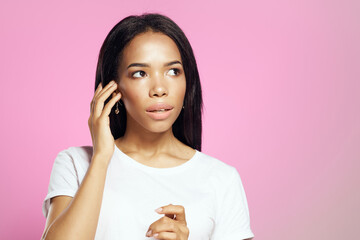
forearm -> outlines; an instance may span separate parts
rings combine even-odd
[[[90,166],[76,194],[68,206],[54,221],[49,228],[44,239],[48,240],[63,239],[71,240],[72,239],[80,240],[85,239],[94,239],[95,235],[100,211],[102,200],[105,182],[107,170],[107,165],[97,156],[93,156]]]

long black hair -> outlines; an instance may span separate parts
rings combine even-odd
[[[126,45],[138,34],[150,31],[163,33],[172,39],[176,44],[180,52],[186,79],[186,90],[184,100],[184,108],[172,126],[172,130],[176,138],[185,144],[197,150],[201,151],[202,134],[202,94],[200,80],[196,62],[191,45],[183,32],[178,25],[166,16],[158,14],[143,14],[138,16],[134,15],[126,17],[113,27],[105,39],[100,51],[98,61],[96,73],[95,90],[101,82],[103,87],[113,80],[118,81],[118,68],[122,52]],[[126,128],[126,110],[123,104],[119,104],[119,114],[115,114],[113,109],[109,115],[111,131],[115,139],[124,135]],[[109,98],[105,104],[110,100]]]

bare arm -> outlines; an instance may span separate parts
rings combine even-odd
[[[109,116],[111,109],[121,97],[120,93],[116,94],[113,92],[117,89],[117,85],[114,81],[103,88],[100,83],[96,90],[91,105],[91,111],[88,123],[91,134],[93,145],[93,154],[90,165],[84,178],[74,198],[63,196],[59,196],[52,199],[46,226],[43,234],[42,239],[51,240],[63,239],[70,240],[94,239],[98,222],[101,206],[107,170],[110,161],[114,151],[114,139],[111,133],[109,122]],[[112,93],[112,99],[104,106],[104,102]]]
[[[49,207],[46,223],[45,228],[42,236],[41,239],[44,239],[47,231],[50,225],[55,219],[56,217],[60,215],[60,214],[69,204],[72,199],[72,197],[68,196],[57,196],[55,197],[50,199],[50,209]]]
[[[96,231],[101,205],[106,175],[107,166],[96,160],[96,156],[94,156],[91,164],[74,198],[63,196],[55,197],[51,203],[48,217],[44,233],[42,239],[50,240],[51,239],[79,239],[77,240],[86,239],[94,239]]]

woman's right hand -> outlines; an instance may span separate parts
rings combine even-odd
[[[103,88],[101,82],[98,86],[94,94],[94,96],[91,102],[91,107],[90,116],[88,120],[88,123],[91,134],[93,146],[93,156],[97,156],[108,165],[113,154],[115,145],[113,136],[110,129],[110,124],[109,115],[113,106],[119,101],[121,97],[121,93],[115,93],[117,86],[116,81],[112,81]],[[112,96],[111,100],[104,106],[104,102],[110,97],[111,94]]]

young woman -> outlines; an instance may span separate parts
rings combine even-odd
[[[43,204],[43,212],[47,220],[42,239],[163,239],[198,240],[205,239],[220,240],[248,239],[254,236],[250,228],[249,212],[246,197],[239,174],[235,168],[201,152],[201,132],[202,96],[199,75],[191,46],[181,29],[170,18],[157,14],[145,14],[140,16],[129,16],[118,23],[110,32],[103,43],[99,56],[96,75],[95,90],[88,123],[92,138],[93,147],[71,147],[59,153],[55,160],[51,174],[49,190]]]

